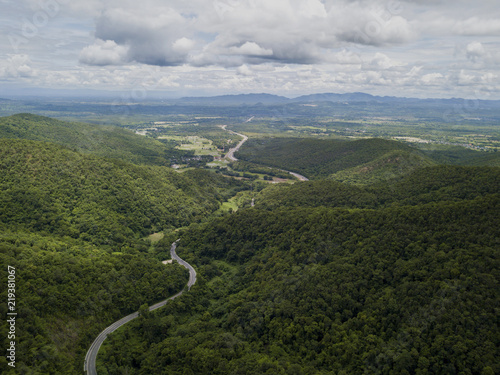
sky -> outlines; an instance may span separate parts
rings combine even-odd
[[[201,0],[0,0],[0,95],[52,92],[59,90],[118,92],[140,100],[161,95],[172,97],[249,93],[268,93],[292,97],[306,94],[330,92],[337,93],[364,92],[376,95],[442,98],[500,99],[500,2],[494,0]]]

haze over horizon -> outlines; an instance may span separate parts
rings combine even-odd
[[[373,95],[424,98],[447,98],[500,99],[500,5],[492,0],[482,0],[474,2],[445,0],[434,2],[423,0],[378,1],[372,0],[278,0],[271,2],[260,0],[171,1],[145,0],[141,2],[109,0],[21,0],[17,1],[1,0],[0,29],[0,96],[37,94],[94,93],[152,97],[208,96],[247,93],[268,93],[293,98],[301,95],[328,92],[338,93],[365,92]]]

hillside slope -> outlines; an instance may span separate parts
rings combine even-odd
[[[41,116],[29,114],[19,114],[0,118],[0,138],[33,140],[51,142],[66,146],[77,151],[112,158],[116,158],[131,162],[158,165],[170,165],[170,161],[186,153],[179,151],[156,140],[137,135],[127,130],[112,126],[106,126],[63,121]]]
[[[289,185],[285,184],[270,186],[257,194],[255,198],[255,207],[270,210],[282,207],[332,207],[355,208],[377,208],[394,205],[409,205],[413,206],[432,202],[457,201],[483,197],[498,191],[500,184],[500,168],[492,167],[469,167],[447,166],[423,167],[389,182],[380,182],[365,186],[354,186],[330,180],[317,180]]]
[[[192,290],[188,299],[173,304],[112,337],[105,349],[100,367],[109,373],[150,374],[340,374],[410,374],[447,373],[494,374],[500,371],[498,352],[500,341],[498,302],[500,298],[500,231],[500,185],[495,184],[499,169],[431,167],[402,181],[391,202],[384,202],[393,186],[380,187],[379,194],[366,195],[358,208],[356,201],[347,202],[350,208],[314,207],[303,201],[303,207],[275,207],[271,210],[252,207],[184,232],[180,242],[178,253],[200,270],[199,283]],[[371,199],[380,199],[379,207],[362,208]],[[492,181],[488,186],[474,185],[492,174]],[[339,191],[343,191],[337,182],[325,181]],[[124,348],[122,344],[126,337],[133,345]],[[404,192],[412,183],[416,185],[410,192]],[[417,185],[418,178],[427,175],[426,179]],[[323,194],[319,189],[310,191],[315,195]],[[312,182],[295,185],[314,186]],[[320,198],[312,197],[315,206]]]
[[[326,178],[336,181],[361,185],[385,181],[406,175],[417,169],[436,164],[432,160],[418,152],[414,151],[400,150],[389,151],[371,161],[354,167],[348,168],[332,174]]]
[[[150,166],[138,166],[117,160],[100,158],[75,152],[61,146],[42,142],[0,139],[0,222],[33,230],[79,238],[91,238],[93,242],[103,245],[120,244],[127,238],[139,237],[163,229],[182,226],[198,220],[219,208],[220,201],[224,200],[224,191],[231,196],[231,189],[242,184],[204,171],[188,174],[179,174],[169,168]]]
[[[208,171],[196,170],[180,174],[166,167],[139,165],[76,152],[60,145],[38,141],[7,139],[0,139],[0,263],[5,266],[0,269],[0,277],[7,281],[7,265],[14,267],[17,273],[16,284],[18,321],[16,369],[9,373],[72,374],[79,373],[86,350],[97,334],[110,323],[138,309],[144,303],[151,304],[178,292],[187,282],[187,272],[180,266],[164,266],[156,256],[166,249],[153,249],[150,242],[140,239],[153,232],[171,229],[204,219],[219,208],[222,201],[233,195],[243,187],[241,182],[221,177]],[[7,323],[5,319],[0,322],[0,330],[6,333]],[[0,311],[5,317],[7,304],[0,304]],[[5,356],[1,356],[0,367],[7,368]],[[5,346],[7,335],[2,335],[1,341]]]
[[[243,160],[293,171],[301,174],[311,179],[326,178],[330,176],[334,179],[343,181],[351,179],[355,182],[372,182],[401,175],[419,167],[433,164],[433,162],[416,149],[399,142],[380,139],[364,139],[352,141],[344,140],[330,140],[280,138],[276,139],[256,139],[248,141],[236,155]],[[337,175],[338,172],[344,172]]]
[[[32,374],[80,374],[86,350],[99,332],[109,324],[138,309],[143,303],[152,304],[178,292],[188,280],[187,270],[180,266],[166,266],[148,252],[148,244],[135,242],[133,252],[123,248],[121,252],[111,253],[86,241],[65,236],[47,235],[34,231],[0,229],[0,278],[7,280],[7,266],[14,267],[16,272],[16,331],[15,335],[16,349],[16,367],[11,369],[7,364],[5,355],[0,357],[1,374],[16,375],[21,373]],[[7,340],[7,322],[4,318],[0,323],[0,330],[3,334],[0,343],[7,349],[13,340]],[[7,304],[1,303],[0,313],[6,317]]]

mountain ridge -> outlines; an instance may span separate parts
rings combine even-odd
[[[171,160],[186,154],[156,140],[135,134],[128,130],[119,127],[108,125],[99,125],[70,121],[65,121],[29,113],[20,113],[12,116],[0,117],[0,138],[11,139],[20,139],[49,142],[57,144],[88,154],[93,154],[98,156],[119,159],[138,164],[163,165],[170,165]]]
[[[362,102],[385,103],[422,104],[446,104],[450,105],[457,104],[461,105],[465,102],[472,101],[475,105],[482,104],[486,106],[499,104],[500,100],[493,100],[458,98],[419,98],[399,96],[380,96],[362,92],[342,93],[336,93],[326,92],[312,94],[302,95],[295,97],[288,97],[265,93],[233,94],[209,96],[189,97],[184,97],[172,100],[166,100],[179,104],[186,103],[193,104],[232,105],[281,104],[288,104],[318,102],[348,103],[353,102],[357,103]]]

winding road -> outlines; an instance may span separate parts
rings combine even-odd
[[[238,159],[234,157],[234,153],[238,151],[243,144],[248,140],[248,137],[240,133],[235,132],[226,128],[228,126],[226,125],[222,125],[221,128],[226,131],[232,134],[237,135],[243,138],[237,145],[236,147],[232,148],[230,148],[228,152],[225,156],[225,158],[230,160],[233,161],[237,161]]]
[[[236,161],[238,160],[235,156],[234,158],[234,153],[238,151],[243,144],[248,140],[248,137],[243,134],[235,132],[231,130],[227,129],[227,125],[221,125],[220,127],[224,130],[232,134],[238,135],[239,136],[243,138],[237,145],[236,147],[230,149],[228,153],[224,157],[232,161]],[[281,171],[286,172],[297,178],[300,181],[308,181],[310,180],[306,177],[295,172],[293,172],[281,169]],[[252,118],[250,120],[254,118],[252,116]]]
[[[283,170],[283,171],[287,172],[292,175],[296,177],[299,181],[308,181],[310,180],[306,177],[297,173],[289,171]]]
[[[84,372],[90,375],[97,375],[96,368],[96,361],[97,355],[102,344],[109,334],[139,316],[139,312],[137,311],[127,316],[112,324],[102,331],[94,341],[91,346],[86,355],[84,365]],[[187,284],[188,291],[196,281],[196,272],[191,265],[179,257],[176,253],[177,239],[171,246],[170,252],[171,254],[171,258],[189,270],[189,280]],[[167,302],[176,298],[183,294],[183,291],[181,291],[173,296],[149,307],[149,311],[152,311],[165,305]]]

